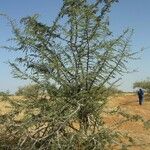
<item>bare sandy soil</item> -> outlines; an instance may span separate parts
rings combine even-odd
[[[144,103],[142,106],[138,104],[138,102],[137,95],[131,94],[128,94],[120,96],[112,97],[108,104],[108,108],[116,107],[119,106],[123,111],[133,115],[139,115],[146,121],[150,120],[150,98],[146,96],[145,99]],[[143,123],[140,121],[134,122],[136,121],[128,121],[126,122],[125,122],[114,130],[120,131],[124,133],[126,133],[133,138],[134,142],[134,146],[132,145],[128,145],[128,149],[131,150],[150,150],[150,128],[149,130],[145,129]],[[118,123],[119,121],[124,120],[124,118],[119,116],[120,115],[114,115],[112,116],[105,116],[105,121],[108,125],[109,126],[113,128],[113,125]],[[113,149],[117,149],[117,146],[116,148]]]

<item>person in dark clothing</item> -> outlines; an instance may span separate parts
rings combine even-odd
[[[144,91],[141,89],[139,89],[138,94],[139,101],[139,105],[142,105],[144,100]]]

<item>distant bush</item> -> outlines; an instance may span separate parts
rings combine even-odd
[[[47,88],[47,90],[43,89],[43,86],[41,85],[34,84],[31,84],[27,85],[23,87],[19,87],[17,91],[15,93],[16,96],[24,96],[26,98],[32,99],[31,98],[37,99],[39,97],[51,95],[52,97],[52,95],[56,95],[58,94],[58,90],[55,85],[52,85]]]
[[[133,84],[133,88],[142,88],[146,90],[146,92],[150,93],[150,80],[148,78],[147,80],[139,81],[138,81]]]
[[[9,91],[0,91],[0,96],[10,96],[11,95]]]
[[[27,98],[37,98],[41,90],[40,86],[36,84],[30,85],[32,84],[22,87],[19,87],[15,94],[17,96],[25,96]]]

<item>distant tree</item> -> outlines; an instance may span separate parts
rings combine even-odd
[[[128,59],[132,59],[134,53],[131,52],[129,46],[132,31],[127,29],[117,38],[113,37],[112,33],[109,29],[109,24],[107,15],[110,10],[112,4],[116,2],[116,0],[108,0],[110,1],[99,0],[90,2],[86,0],[80,0],[76,1],[72,0],[64,0],[63,5],[58,15],[52,24],[53,25],[47,25],[39,21],[37,15],[22,18],[20,22],[21,27],[19,28],[11,21],[14,36],[13,40],[15,43],[16,47],[4,47],[10,50],[18,51],[21,55],[13,62],[9,62],[13,70],[14,77],[22,79],[30,79],[45,90],[49,95],[50,99],[37,99],[37,100],[30,98],[22,104],[16,105],[20,110],[25,109],[27,115],[20,126],[14,127],[12,131],[17,130],[18,136],[17,148],[28,149],[90,149],[104,149],[108,148],[116,137],[116,133],[104,127],[104,123],[101,118],[102,113],[107,100],[109,89],[119,80],[116,75],[121,75],[127,71],[126,64]],[[38,108],[40,114],[35,115],[31,109]],[[78,127],[74,126],[75,121],[78,125]],[[51,92],[53,88],[57,93]],[[36,131],[31,132],[32,127]],[[29,92],[35,92],[29,89]],[[11,117],[9,121],[13,118],[11,113]]]
[[[133,84],[133,88],[142,88],[146,90],[146,91],[150,93],[150,80],[148,78],[147,80],[139,81],[138,81]]]

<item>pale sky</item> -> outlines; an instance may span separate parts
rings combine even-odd
[[[140,55],[142,59],[138,60],[129,62],[129,68],[132,70],[137,68],[138,72],[132,73],[124,76],[122,81],[120,82],[121,84],[120,89],[127,91],[132,91],[132,86],[135,81],[139,80],[143,80],[150,76],[150,15],[149,17],[150,11],[150,0],[120,0],[120,2],[115,4],[112,8],[109,16],[110,22],[110,27],[114,35],[120,35],[125,28],[129,27],[134,29],[134,34],[132,40],[132,47],[133,51],[137,51],[144,47],[146,49]],[[57,14],[62,3],[62,0],[0,0],[0,13],[4,13],[8,15],[12,18],[18,21],[23,17],[37,13],[40,14],[40,18],[43,22],[48,23],[52,22]],[[15,54],[2,49],[0,49],[0,91],[10,90],[12,92],[16,91],[17,87],[22,86],[28,83],[27,81],[23,81],[19,79],[14,79],[11,73],[11,70],[6,62],[11,59],[15,58]],[[5,45],[7,39],[11,38],[11,29],[8,25],[6,20],[2,17],[0,17],[0,45]]]

